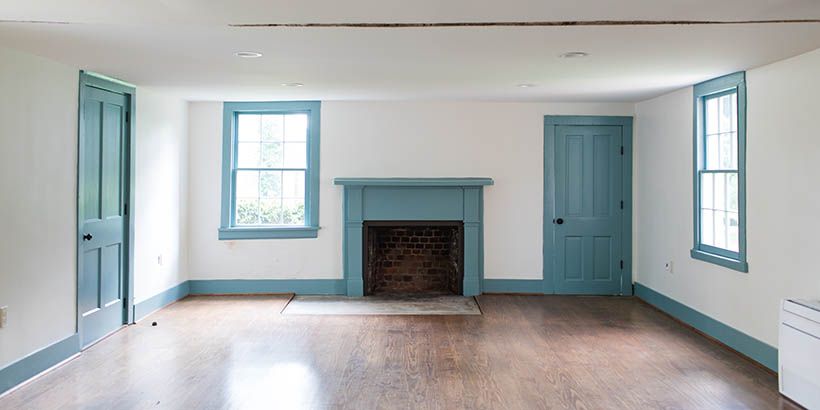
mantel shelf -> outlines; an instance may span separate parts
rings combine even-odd
[[[467,178],[335,178],[333,181],[335,185],[354,186],[451,186],[485,186],[495,184],[491,178],[477,177],[471,177]]]

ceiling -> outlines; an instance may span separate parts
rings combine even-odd
[[[0,0],[0,44],[56,60],[69,65],[116,77],[140,86],[167,91],[189,100],[266,100],[311,99],[334,100],[458,99],[528,101],[639,101],[722,74],[752,68],[820,48],[820,23],[778,24],[546,27],[351,28],[236,28],[228,24],[257,23],[399,23],[627,20],[717,20],[820,19],[820,2],[813,0],[578,0],[574,1],[540,0],[354,0],[350,1],[218,0],[60,0],[38,1]],[[263,58],[244,59],[233,56],[234,51],[261,51]],[[587,58],[569,59],[557,57],[567,51],[588,51]],[[304,87],[282,87],[282,83],[304,82]],[[515,86],[523,83],[537,85],[528,89]],[[33,23],[29,21],[70,23],[66,24]]]

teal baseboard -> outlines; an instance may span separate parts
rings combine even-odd
[[[190,285],[188,280],[134,305],[134,320],[136,321],[141,319],[151,313],[174,302],[187,296],[190,292]]]
[[[188,280],[188,294],[207,294],[280,293],[346,295],[349,291],[349,282],[343,279],[320,279],[286,280],[269,279],[257,280],[231,279],[233,280]],[[490,293],[543,293],[541,280],[518,280],[484,279],[483,284],[483,292]],[[150,312],[183,296],[179,296],[172,300],[166,297],[164,305],[156,305]]]
[[[483,293],[530,293],[543,294],[543,280],[532,280],[484,279],[483,284]]]
[[[79,340],[78,335],[76,333],[65,338],[35,352],[1,369],[0,370],[0,394],[35,376],[40,373],[69,358],[73,355],[79,352]]]
[[[635,282],[635,295],[641,299],[685,323],[723,343],[733,349],[765,366],[773,371],[778,372],[778,352],[776,348],[706,315],[643,285]]]
[[[347,289],[347,282],[342,279],[307,279],[303,280],[190,280],[190,294],[230,294],[253,293],[285,293],[308,294],[321,294],[344,295]]]

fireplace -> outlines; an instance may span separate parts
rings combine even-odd
[[[461,295],[463,286],[463,225],[461,221],[364,221],[363,226],[363,277],[364,295],[411,294],[441,295],[446,294]]]
[[[407,229],[415,224],[422,227],[435,227],[440,230],[453,229],[454,224],[458,232],[457,255],[448,249],[446,256],[457,258],[459,274],[455,276],[445,273],[447,286],[437,289],[449,292],[460,289],[463,296],[481,295],[483,275],[483,187],[494,184],[491,178],[334,178],[334,184],[343,186],[343,232],[342,245],[344,278],[347,285],[346,296],[362,296],[366,294],[365,281],[368,287],[367,293],[387,291],[388,288],[409,291],[397,282],[397,276],[403,281],[414,282],[414,275],[428,278],[433,283],[432,272],[425,273],[424,261],[415,274],[399,273],[391,260],[389,278],[384,277],[386,256],[378,261],[378,254],[374,254],[372,262],[367,252],[369,241],[366,237],[368,233],[373,226]],[[400,258],[395,254],[395,260],[404,261],[409,257],[421,255],[422,248],[414,246],[403,250]],[[372,277],[374,271],[368,271],[368,265],[372,265],[381,270],[382,279]],[[434,244],[431,250],[440,252],[429,256],[440,256],[447,241],[442,240],[440,250]],[[429,259],[430,269],[436,263],[445,264],[441,257],[437,263]],[[408,236],[406,244],[414,244],[412,236]],[[407,269],[401,262],[398,268]],[[384,286],[376,284],[380,279]],[[448,270],[453,261],[449,261]]]

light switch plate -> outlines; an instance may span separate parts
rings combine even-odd
[[[4,307],[0,307],[0,328],[5,327],[7,322],[7,313],[8,307],[6,306],[2,306]]]

